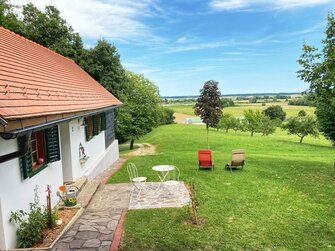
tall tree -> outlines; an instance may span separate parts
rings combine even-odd
[[[208,133],[209,127],[217,128],[219,122],[222,116],[223,112],[222,113],[223,105],[221,99],[221,94],[218,88],[218,81],[210,80],[205,83],[203,87],[200,91],[200,94],[194,107],[194,111],[195,115],[200,116],[202,120],[206,125],[207,135],[207,145],[209,150],[209,144]]]
[[[46,6],[44,12],[40,11],[31,3],[23,6],[22,15],[23,13],[24,35],[25,37],[53,50],[61,54],[74,60],[78,63],[83,52],[83,44],[81,38],[78,33],[74,32],[72,27],[68,25],[66,21],[60,17],[60,12],[56,7],[52,6]]]
[[[15,11],[16,6],[10,4],[8,0],[0,0],[0,26],[1,26],[12,31],[21,35],[23,35],[23,24],[21,20],[19,19],[18,15]]]
[[[112,45],[105,40],[101,39],[103,40],[99,40],[96,46],[85,53],[81,62],[81,65],[85,71],[89,73],[94,79],[102,85],[109,91],[117,97],[121,99],[124,97],[122,95],[124,92],[125,70],[121,64],[119,55],[115,46]],[[129,73],[128,75],[128,82],[129,80]]]
[[[127,71],[126,74],[124,90],[120,97],[124,104],[119,110],[118,108],[116,132],[118,138],[122,140],[130,140],[130,149],[133,149],[134,141],[140,137],[150,132],[155,127],[159,125],[161,112],[160,103],[159,90],[152,82],[140,75]]]
[[[325,32],[326,38],[322,41],[323,47],[321,51],[320,51],[315,47],[305,44],[303,46],[303,53],[298,61],[302,68],[302,69],[297,72],[300,79],[310,84],[309,92],[313,93],[316,104],[316,113],[320,128],[324,135],[335,145],[335,70],[335,19],[333,13],[329,13],[327,18],[328,24]]]

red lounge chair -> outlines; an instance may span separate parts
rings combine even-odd
[[[199,164],[198,171],[201,168],[211,168],[213,173],[214,167],[214,162],[212,158],[212,151],[210,150],[198,150],[198,160]]]

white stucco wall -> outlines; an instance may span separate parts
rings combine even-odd
[[[7,248],[14,248],[16,245],[16,228],[14,224],[9,222],[11,211],[21,210],[28,211],[30,202],[34,200],[34,188],[39,185],[41,204],[46,204],[45,197],[46,184],[50,184],[53,193],[52,202],[54,206],[59,201],[56,192],[59,186],[66,180],[73,180],[85,175],[90,179],[94,178],[112,164],[119,158],[118,141],[116,140],[105,150],[105,135],[104,131],[93,137],[90,141],[86,141],[85,132],[85,127],[81,126],[82,120],[75,120],[59,125],[61,156],[61,160],[53,163],[49,163],[47,168],[46,168],[31,178],[22,180],[18,157],[7,162],[0,164],[0,250]],[[0,137],[0,156],[19,150],[18,149],[17,139],[5,140]],[[84,146],[86,154],[89,158],[86,163],[80,165],[79,154],[79,146],[80,142]],[[4,241],[2,239],[4,232]]]
[[[6,246],[5,245],[5,235],[3,225],[2,216],[1,201],[1,197],[0,199],[0,250],[5,250]]]
[[[58,201],[56,194],[59,185],[62,185],[63,179],[61,161],[51,163],[43,170],[31,178],[23,179],[22,180],[19,163],[19,158],[14,159],[0,164],[0,196],[1,204],[2,218],[3,226],[0,225],[0,234],[1,232],[1,227],[5,233],[4,245],[7,249],[16,247],[16,228],[13,223],[9,223],[11,211],[21,210],[28,211],[30,202],[33,202],[34,198],[34,188],[38,185],[39,187],[41,204],[46,204],[46,194],[45,192],[47,184],[51,185],[52,193],[52,204],[55,206]],[[0,138],[0,155],[4,155],[18,150],[17,139],[7,140]]]
[[[62,160],[63,176],[64,181],[74,180],[73,179],[73,172],[71,167],[72,165],[72,158],[70,136],[69,124],[70,123],[66,122],[59,125],[60,133],[60,142],[62,151],[61,162]]]
[[[118,145],[118,141],[116,140],[105,150],[105,132],[103,131],[98,135],[94,136],[90,141],[86,141],[85,131],[85,127],[81,126],[82,120],[76,120],[69,121],[69,123],[65,123],[60,126],[61,130],[61,140],[69,140],[69,143],[61,143],[68,149],[63,151],[63,164],[64,180],[74,180],[85,175],[90,179],[92,179],[107,168],[119,158]],[[89,158],[84,164],[81,164],[79,158],[79,148],[80,142],[83,146],[86,154]],[[71,166],[71,171],[65,170]]]

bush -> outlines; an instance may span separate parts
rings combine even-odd
[[[314,94],[310,93],[311,94],[304,95],[303,97],[297,98],[290,100],[289,99],[288,105],[305,106],[316,106]]]
[[[284,121],[286,117],[286,113],[283,110],[281,106],[277,105],[274,105],[270,106],[263,111],[263,114],[269,117],[271,120],[278,119],[282,121]]]
[[[48,221],[47,209],[43,206],[39,205],[38,187],[36,186],[34,190],[35,197],[33,203],[30,203],[30,210],[28,213],[21,210],[15,212],[11,212],[10,222],[14,222],[18,225],[17,234],[17,246],[20,248],[25,248],[33,246],[37,242],[41,241],[42,237],[42,231],[47,227]]]
[[[223,107],[231,107],[235,106],[235,104],[233,100],[229,98],[224,98],[223,97],[222,102]]]
[[[304,110],[300,110],[298,113],[298,116],[303,117],[307,115],[307,114]]]
[[[162,107],[161,113],[160,122],[161,125],[168,124],[173,124],[174,122],[175,117],[173,116],[174,114],[174,110],[170,109],[171,108]]]

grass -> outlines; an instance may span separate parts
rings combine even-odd
[[[253,104],[237,104],[236,106],[232,107],[228,107],[223,109],[224,113],[228,113],[233,115],[237,117],[239,117],[243,116],[243,111],[248,109],[259,110],[261,111],[267,108],[268,106],[273,105],[281,105],[286,113],[287,117],[296,116],[300,110],[305,110],[307,114],[311,114],[310,115],[314,114],[315,109],[314,107],[300,106],[290,106],[286,103],[280,102],[282,103],[273,103],[269,104],[266,106],[262,106],[261,103]],[[190,115],[195,116],[194,113],[193,108],[194,104],[188,104],[184,105],[169,105],[168,107],[172,109],[176,112]]]
[[[186,214],[185,209],[168,209],[134,210],[128,211],[124,225],[125,233],[122,242],[122,250],[285,250],[335,250],[335,191],[334,187],[335,179],[333,164],[334,158],[334,149],[326,139],[305,138],[302,144],[298,144],[299,137],[286,135],[282,130],[268,137],[257,135],[252,137],[243,132],[229,133],[210,131],[210,143],[216,166],[213,176],[208,170],[197,171],[197,149],[206,148],[205,131],[203,126],[174,124],[158,128],[140,140],[158,146],[156,155],[150,156],[133,157],[129,160],[137,164],[140,174],[148,177],[149,181],[159,181],[151,167],[158,164],[175,164],[181,169],[181,179],[188,183],[194,181],[198,191],[200,204],[199,213],[207,222],[203,225],[197,226],[185,224]],[[247,163],[244,170],[231,173],[223,168],[230,158],[231,149],[244,148],[247,153]],[[111,183],[128,182],[127,170],[123,167],[108,181]]]

